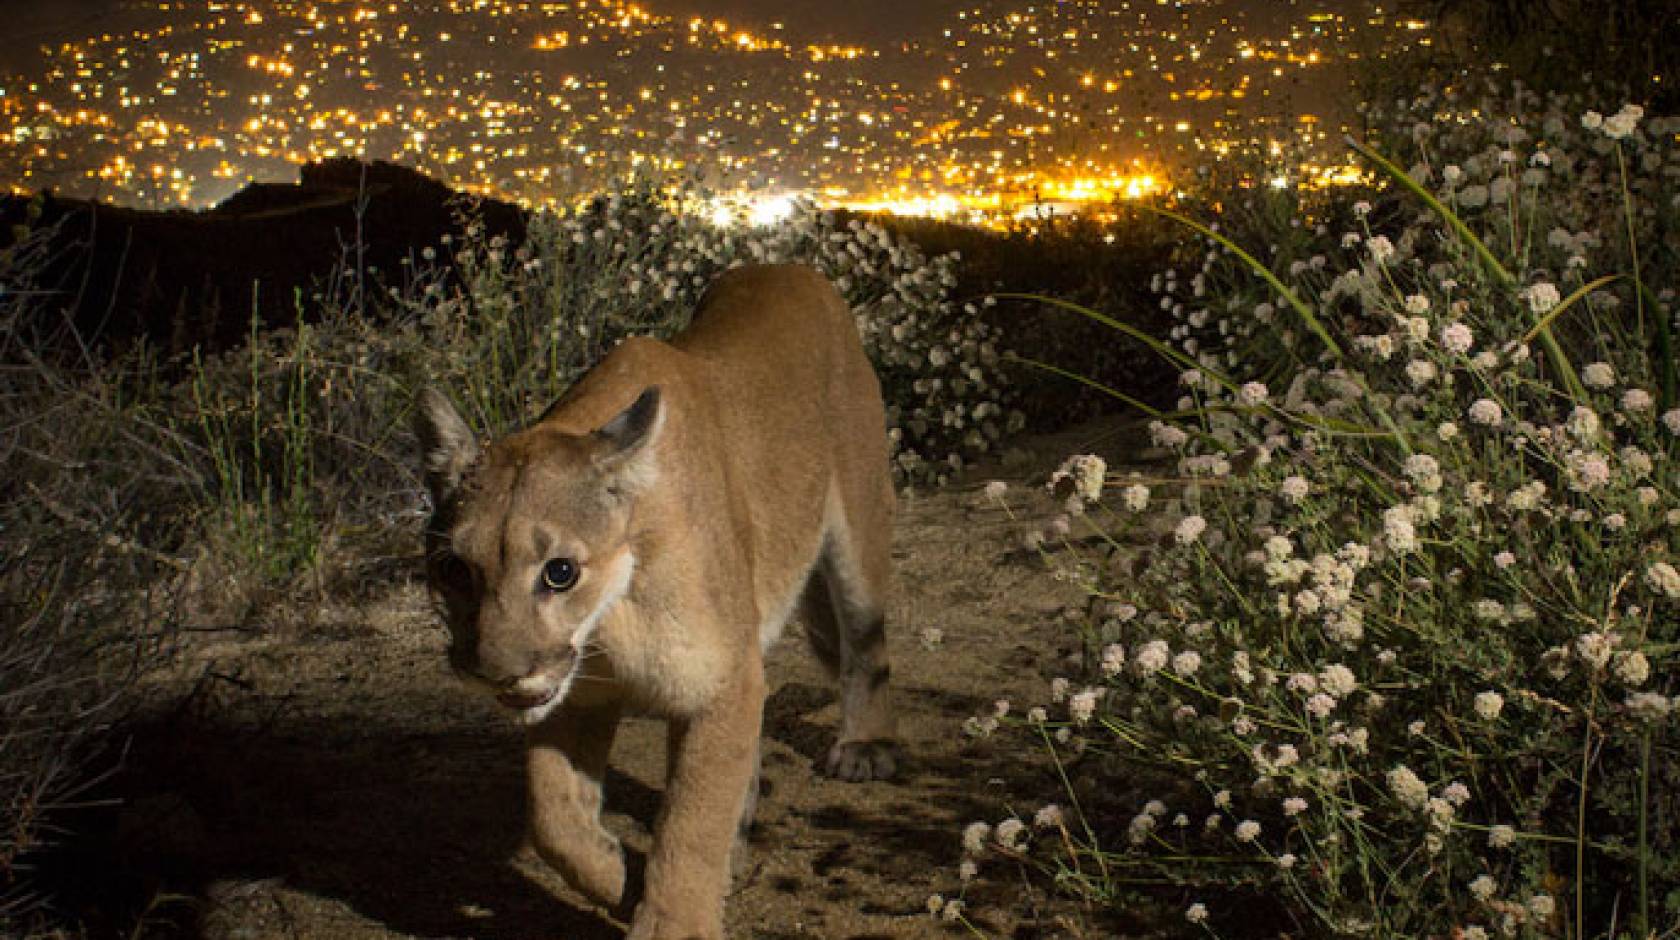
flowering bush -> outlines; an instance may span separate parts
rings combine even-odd
[[[632,188],[572,212],[534,216],[525,242],[515,250],[470,225],[464,244],[452,245],[455,276],[433,254],[422,257],[403,286],[389,289],[396,322],[416,339],[406,349],[420,357],[404,370],[428,381],[464,390],[491,429],[502,431],[529,417],[623,337],[634,334],[671,335],[683,326],[705,289],[722,270],[747,263],[805,263],[825,271],[854,309],[864,343],[882,381],[897,474],[905,480],[938,480],[992,449],[1005,432],[1020,425],[993,328],[951,300],[956,255],[930,258],[875,223],[854,219],[844,224],[808,203],[795,204],[788,219],[771,226],[722,225],[696,210],[690,194]]]
[[[1306,934],[1487,937],[1647,935],[1680,917],[1680,740],[1674,668],[1680,657],[1680,509],[1673,464],[1680,442],[1665,298],[1671,272],[1649,262],[1675,227],[1676,125],[1626,108],[1610,118],[1521,115],[1474,130],[1440,115],[1416,136],[1432,142],[1426,164],[1395,176],[1403,190],[1318,217],[1355,223],[1346,233],[1306,220],[1260,244],[1277,247],[1256,297],[1250,261],[1214,229],[1196,250],[1197,274],[1158,282],[1181,319],[1167,353],[1183,366],[1183,421],[1155,420],[1150,435],[1177,463],[1167,474],[1118,476],[1072,460],[1052,482],[1073,523],[1034,537],[1061,576],[1079,579],[1094,600],[1082,634],[1090,674],[1052,684],[1049,704],[1027,713],[1072,784],[1029,851],[1019,826],[1003,848],[1000,826],[964,838],[969,865],[995,856],[1036,860],[1066,886],[1106,900],[1135,878],[1192,886],[1182,915],[1201,930],[1242,929],[1233,893],[1266,892]],[[1157,797],[1117,807],[1116,780]],[[1313,250],[1303,258],[1277,258],[1286,245]]]

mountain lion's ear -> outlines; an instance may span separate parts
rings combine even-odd
[[[647,447],[660,433],[665,416],[660,387],[650,386],[642,391],[635,401],[592,434],[600,446],[597,465],[632,485],[644,484],[651,479],[652,469],[651,453]]]
[[[415,416],[415,430],[420,443],[426,481],[435,506],[441,506],[453,495],[465,475],[479,455],[479,447],[469,427],[447,396],[437,389],[429,387],[422,390],[418,398]]]

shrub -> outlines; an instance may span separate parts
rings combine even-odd
[[[26,232],[0,254],[0,347],[9,366],[0,370],[0,934],[27,933],[46,898],[32,876],[37,859],[63,837],[80,797],[106,767],[94,762],[102,733],[129,706],[131,682],[170,635],[174,605],[169,582],[174,560],[146,549],[125,534],[144,521],[148,495],[169,469],[145,434],[129,395],[138,389],[127,373],[105,370],[99,361],[47,362],[34,354],[45,344],[41,311],[55,295],[35,279],[47,259],[50,231]]]
[[[1558,97],[1549,113],[1483,121],[1481,132],[1441,115],[1416,133],[1428,157],[1390,192],[1342,209],[1330,205],[1258,243],[1267,289],[1255,293],[1252,265],[1223,234],[1205,228],[1188,278],[1165,273],[1157,284],[1180,318],[1167,354],[1183,367],[1182,419],[1152,422],[1151,437],[1177,464],[1166,475],[1109,475],[1093,458],[1071,461],[1052,482],[1075,516],[1072,535],[1041,537],[1048,561],[1094,598],[1081,634],[1090,673],[1055,683],[1052,703],[1029,716],[1072,785],[1031,854],[1019,823],[1008,851],[981,837],[968,854],[1029,859],[1068,889],[1112,903],[1136,880],[1171,883],[1186,919],[1206,930],[1240,933],[1262,897],[1308,934],[1391,936],[1645,936],[1680,916],[1680,741],[1674,668],[1680,649],[1680,503],[1673,463],[1680,446],[1668,294],[1675,215],[1674,121],[1642,121],[1637,109],[1566,119]],[[1325,221],[1352,217],[1356,227],[1338,232]]]

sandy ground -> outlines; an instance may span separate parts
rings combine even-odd
[[[519,732],[504,715],[457,684],[444,668],[444,631],[433,615],[410,560],[391,560],[388,588],[354,604],[328,599],[306,624],[286,631],[209,629],[188,634],[175,668],[157,689],[170,708],[133,740],[120,845],[156,877],[158,916],[190,910],[195,930],[211,938],[344,937],[617,938],[624,928],[580,901],[522,845],[523,801]],[[1024,707],[1040,701],[1074,644],[1059,618],[1084,600],[1020,547],[1022,527],[978,492],[986,479],[1007,479],[1014,511],[1026,521],[1055,511],[1040,484],[1063,455],[1092,448],[1111,451],[1128,437],[1111,423],[1025,442],[1009,462],[970,473],[967,482],[902,497],[894,546],[898,583],[888,628],[908,763],[893,782],[844,783],[814,774],[834,731],[837,699],[793,624],[771,653],[765,723],[765,780],[749,855],[727,904],[731,938],[895,938],[965,934],[928,916],[927,897],[955,888],[961,827],[974,818],[996,819],[1022,793],[1052,794],[1046,766],[1021,748],[965,737],[962,722],[1004,697]],[[645,848],[660,795],[664,758],[663,727],[634,720],[620,733],[609,782],[608,825],[637,850]],[[1069,906],[1008,880],[969,899],[985,935],[1007,937],[1110,936]]]

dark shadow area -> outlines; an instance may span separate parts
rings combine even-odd
[[[589,940],[621,937],[623,931],[594,910],[577,908],[518,870],[511,860],[523,842],[525,799],[520,740],[512,729],[414,730],[369,717],[352,723],[281,717],[262,728],[177,715],[132,728],[124,768],[107,783],[102,797],[121,802],[94,810],[75,842],[42,862],[43,874],[64,908],[80,916],[93,936],[128,936],[138,921],[145,937],[197,937],[217,917],[217,908],[279,883],[308,895],[336,899],[396,932],[421,937],[528,938],[535,927],[544,935]],[[658,804],[659,793],[617,773],[608,782],[610,806],[644,820]],[[285,935],[285,911],[276,911],[275,933]],[[244,924],[250,909],[236,912]]]

